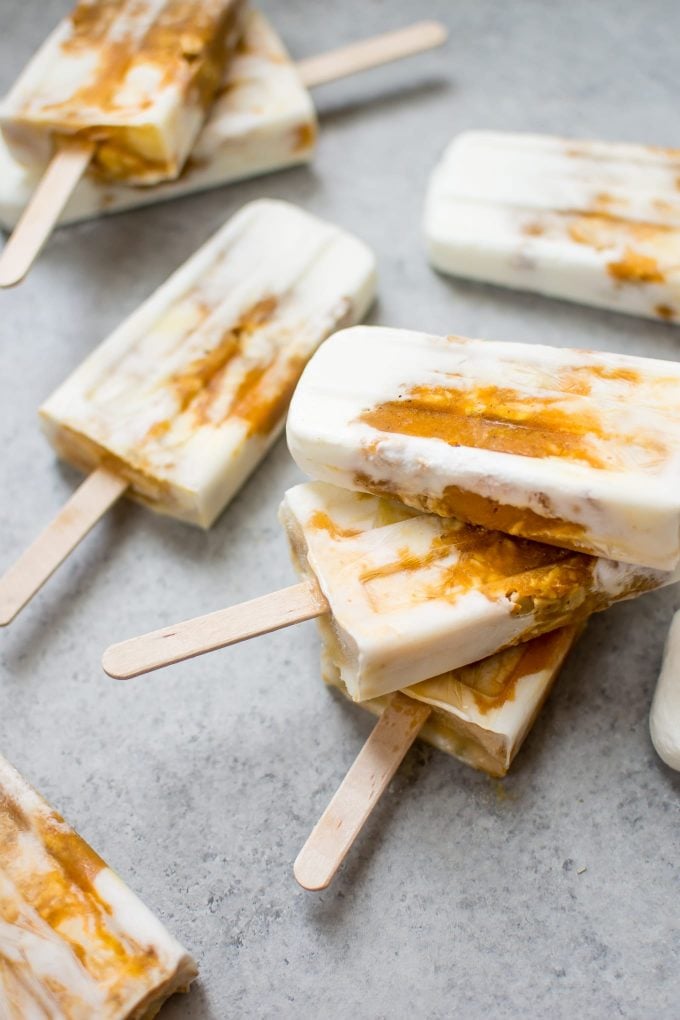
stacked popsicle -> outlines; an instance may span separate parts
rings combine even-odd
[[[429,732],[444,746],[494,772],[503,771],[535,715],[542,696],[582,623],[593,612],[678,580],[680,551],[680,424],[676,404],[680,368],[676,364],[593,352],[478,341],[359,326],[332,336],[309,362],[294,395],[288,422],[289,447],[297,463],[317,481],[288,491],[280,512],[303,582],[295,588],[111,647],[104,657],[105,668],[113,676],[132,676],[305,618],[321,617],[325,678],[344,687],[354,700],[374,701],[406,688],[409,713],[401,695],[377,729],[385,782],[430,712]],[[298,879],[316,889],[328,883],[343,854],[319,852],[318,839],[335,828],[324,819],[298,862]],[[485,696],[514,704],[500,719],[503,735],[479,721]],[[485,746],[506,749],[496,758],[468,754],[470,732]],[[381,784],[371,783],[356,818],[359,827]],[[535,695],[517,700],[517,668]],[[535,651],[515,649],[546,635]],[[427,705],[414,721],[414,702]],[[485,690],[489,675],[503,678]],[[350,800],[356,812],[356,784]]]
[[[0,259],[0,287],[21,281],[58,219],[73,220],[164,199],[310,159],[317,133],[314,108],[304,86],[320,84],[442,44],[447,33],[439,23],[425,22],[304,61],[296,69],[262,15],[246,10],[245,0],[110,0],[79,0],[73,12],[59,24],[27,66],[0,106],[0,126],[5,142],[0,148],[0,221],[17,228]]]

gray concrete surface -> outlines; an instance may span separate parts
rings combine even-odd
[[[372,725],[361,711],[334,699],[318,682],[317,635],[311,623],[126,685],[104,679],[98,657],[110,641],[270,590],[293,580],[275,513],[280,494],[299,477],[282,442],[210,533],[206,535],[125,504],[111,513],[11,628],[0,635],[0,733],[2,752],[54,802],[197,956],[202,976],[191,994],[166,1008],[166,1020],[222,1020],[233,1017],[430,1018],[677,1018],[680,1014],[677,851],[679,778],[657,761],[648,739],[647,716],[665,632],[679,595],[671,589],[619,607],[592,621],[506,783],[499,784],[423,747],[415,747],[334,886],[322,895],[303,894],[292,878],[291,861]],[[498,127],[679,145],[677,74],[678,7],[672,0],[476,3],[353,0],[333,5],[265,2],[294,54],[302,56],[430,14],[450,24],[451,44],[440,52],[317,91],[324,134],[315,165],[57,233],[24,287],[0,296],[0,482],[0,566],[10,562],[76,486],[77,476],[58,464],[36,428],[35,408],[74,365],[243,202],[262,194],[290,199],[355,231],[378,251],[381,295],[371,321],[399,326],[620,350],[675,359],[680,351],[680,329],[440,278],[424,262],[418,229],[427,174],[450,135],[466,127]],[[69,0],[2,0],[0,86],[6,86]]]

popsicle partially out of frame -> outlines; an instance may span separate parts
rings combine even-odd
[[[507,132],[469,131],[459,135],[449,144],[431,177],[426,201],[424,234],[431,264],[441,272],[668,322],[680,322],[680,196],[678,192],[680,152],[678,148]]]
[[[0,930],[3,936],[0,969],[0,1017],[16,1020],[149,1020],[173,992],[186,991],[198,972],[194,961],[143,903],[55,810],[0,756]]]
[[[306,483],[287,491],[280,513],[303,582],[279,592],[110,646],[103,656],[104,671],[116,678],[130,678],[316,616],[350,696],[357,701],[372,699],[482,659],[504,649],[583,618],[616,602],[674,582],[680,575],[599,559],[414,511],[394,501],[344,490],[322,483]]]
[[[47,239],[75,188],[97,151],[97,144],[80,134],[74,138],[56,136],[54,156],[0,256],[0,287],[14,286],[23,279]],[[423,21],[394,32],[387,33],[301,61],[298,65],[298,73],[302,84],[312,88],[386,63],[413,55],[442,44],[446,38],[446,29],[437,22]],[[216,113],[214,129],[207,125],[208,133],[220,134],[219,117]],[[302,148],[310,148],[306,141],[307,133],[313,141],[313,124],[302,138]],[[253,32],[256,41],[262,36],[261,26],[255,26]],[[252,23],[246,14],[246,32]],[[117,174],[114,181],[121,178],[125,181],[125,174]],[[122,161],[122,168],[129,170],[128,162]],[[209,137],[205,143],[209,149],[211,141]]]
[[[314,892],[328,887],[416,737],[418,736],[454,757],[493,776],[504,777],[533,724],[581,628],[570,625],[466,667],[423,682],[391,696],[363,703],[363,707],[381,717],[298,855],[294,865],[294,875],[302,887]],[[324,679],[344,692],[339,669],[328,648],[324,649]]]
[[[288,402],[306,361],[318,345],[341,323],[360,320],[375,294],[375,262],[371,251],[357,238],[286,203],[261,199],[244,207],[75,370],[41,408],[42,423],[59,456],[90,475],[55,520],[0,581],[0,624],[8,624],[88,531],[123,493],[157,511],[205,528],[211,525],[266,453],[283,428]]]

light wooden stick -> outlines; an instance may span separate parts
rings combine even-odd
[[[383,34],[297,62],[297,68],[303,83],[308,87],[314,87],[436,47],[444,43],[447,37],[447,28],[439,22],[423,21],[393,32]]]
[[[129,485],[125,480],[104,468],[99,468],[92,472],[76,491],[50,525],[44,530],[19,559],[0,579],[0,626],[9,624],[110,507],[118,500]]]
[[[48,238],[66,203],[86,169],[94,151],[94,143],[88,140],[64,138],[60,142],[55,153],[21,217],[0,255],[0,287],[5,288],[18,284],[25,276]]]
[[[416,702],[399,693],[395,693],[300,852],[294,864],[295,878],[302,887],[310,891],[327,889],[382,794],[385,790],[431,712],[429,706]]]
[[[102,663],[105,673],[116,679],[129,679],[251,638],[317,617],[328,611],[328,603],[316,584],[304,582],[243,603],[203,616],[192,619],[110,646],[103,655]]]

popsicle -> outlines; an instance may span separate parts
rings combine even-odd
[[[437,22],[421,22],[293,64],[271,26],[259,12],[246,10],[239,18],[242,34],[235,55],[227,64],[205,124],[180,175],[151,186],[130,186],[130,180],[109,179],[95,169],[82,178],[90,152],[77,137],[70,152],[61,151],[56,169],[50,166],[39,188],[41,176],[46,170],[45,159],[26,165],[16,160],[0,137],[0,224],[8,228],[21,224],[0,258],[0,286],[10,286],[22,279],[56,221],[67,222],[160,201],[309,160],[315,150],[316,120],[313,103],[305,87],[318,85],[443,44],[447,30]]]
[[[310,477],[348,488],[391,495],[412,506],[543,542],[661,570],[674,570],[680,558],[680,364],[600,352],[434,336],[412,331],[366,327],[341,332],[328,340],[308,366],[296,390],[288,421],[288,446],[298,464]]]
[[[8,623],[102,514],[123,492],[157,511],[207,529],[212,524],[281,432],[290,395],[309,356],[340,323],[359,321],[375,293],[375,261],[369,249],[355,237],[284,202],[261,200],[245,206],[82,363],[43,405],[40,414],[48,438],[62,458],[90,475],[50,527],[0,581],[0,622]]]
[[[69,195],[88,166],[106,178],[145,186],[178,176],[202,126],[224,74],[225,65],[241,34],[240,19],[245,0],[107,0],[79,0],[69,16],[63,19],[34,56],[0,105],[0,125],[7,144],[20,162],[40,166],[51,160],[35,195],[36,209],[7,247],[0,262],[0,281],[8,286],[25,272],[24,260],[37,253]]]
[[[680,149],[501,132],[473,131],[461,134],[451,142],[432,175],[426,201],[424,232],[430,261],[435,268],[446,273],[666,321],[676,321],[680,315],[680,196],[678,192]]]
[[[358,701],[373,699],[482,659],[503,649],[580,620],[615,603],[680,579],[680,567],[674,574],[596,558],[408,509],[399,503],[318,483],[306,483],[287,490],[280,513],[303,582],[291,588],[114,645],[104,653],[103,667],[110,676],[127,678],[303,620],[319,617],[325,641],[351,698]]]
[[[680,610],[674,615],[668,634],[664,651],[662,665],[651,708],[649,725],[652,742],[660,758],[671,768],[680,771]]]
[[[150,1020],[171,994],[187,990],[198,971],[192,958],[139,899],[73,829],[25,781],[6,761],[0,757],[0,1013],[4,1020],[136,1020]]]
[[[481,661],[417,684],[391,696],[363,703],[363,707],[382,716],[294,862],[295,877],[304,888],[315,891],[328,887],[416,736],[458,759],[497,778],[505,775],[530,729],[579,631],[578,626],[567,626]],[[346,693],[332,650],[325,646],[321,655],[325,681]]]
[[[130,187],[89,173],[81,179],[60,216],[59,223],[67,223],[168,199],[310,160],[314,156],[317,128],[313,103],[296,69],[271,25],[260,12],[246,9],[243,21],[243,35],[231,60],[205,125],[192,149],[188,162],[177,178],[148,187]],[[0,225],[9,230],[15,225],[38,183],[42,167],[28,166],[17,161],[0,137]]]
[[[7,143],[22,163],[40,163],[52,154],[57,138],[73,136],[93,142],[92,165],[105,177],[144,185],[177,176],[189,153],[224,74],[224,66],[241,33],[239,18],[243,3],[236,0],[133,0],[79,0],[70,15],[61,21],[27,65],[0,106],[0,124]]]

